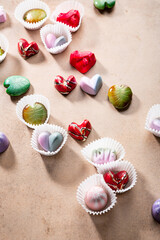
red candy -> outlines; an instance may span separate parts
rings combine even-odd
[[[65,95],[67,95],[76,87],[77,83],[75,77],[72,75],[70,75],[67,79],[66,81],[62,76],[58,75],[57,75],[54,81],[55,88],[62,94]]]
[[[96,62],[96,59],[94,53],[93,53],[89,51],[84,52],[74,51],[75,52],[71,53],[70,58],[70,64],[74,67],[80,72],[82,73],[86,73],[91,67],[93,67]]]
[[[22,39],[19,39],[18,46],[18,50],[22,57],[27,58],[28,58],[38,53],[39,52],[39,48],[36,42],[33,42],[29,43],[24,39],[20,38]]]
[[[76,139],[80,141],[85,141],[88,137],[91,131],[91,127],[92,129],[90,122],[88,120],[84,120],[82,124],[78,125],[77,123],[73,122],[69,125],[68,130],[68,131],[70,135],[71,136]]]
[[[103,175],[105,181],[110,188],[114,190],[121,190],[125,187],[129,180],[128,173],[125,171],[121,171],[115,174],[114,172],[110,171],[106,173],[105,172],[104,177]]]
[[[57,18],[56,20],[63,23],[68,25],[72,27],[77,27],[79,24],[80,18],[80,14],[78,10],[71,10],[66,13],[60,13]]]

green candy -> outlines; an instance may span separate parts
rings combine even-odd
[[[6,79],[5,79],[4,83],[4,87],[7,88],[6,93],[10,95],[11,96],[19,96],[23,94],[29,89],[30,85],[30,83],[28,79],[22,76],[18,76],[14,75],[16,76],[11,76]]]
[[[0,55],[1,57],[4,53],[4,50],[0,47]]]
[[[109,9],[113,8],[115,4],[115,0],[94,0],[94,5],[97,9],[102,10],[106,9],[104,8],[109,8]]]
[[[53,152],[57,150],[59,148],[63,141],[63,135],[62,134],[58,132],[55,132],[49,136],[49,148],[51,152]]]
[[[47,15],[45,11],[42,9],[32,9],[28,11],[24,14],[23,18],[24,20],[25,21],[31,23],[35,23],[40,21],[44,19]]]

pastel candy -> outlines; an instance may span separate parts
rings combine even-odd
[[[108,148],[101,148],[94,150],[92,154],[92,161],[97,164],[103,164],[115,161],[117,157],[116,154],[117,153],[113,150]]]
[[[9,145],[9,141],[5,134],[1,132],[0,133],[0,153],[1,153],[7,150],[7,149]]]
[[[7,18],[6,17],[6,12],[4,10],[3,6],[0,6],[0,23],[1,23],[5,22]]]
[[[49,48],[53,48],[55,44],[56,37],[53,33],[49,33],[46,35],[45,42],[47,47]]]
[[[159,223],[160,223],[160,199],[157,199],[152,206],[152,210],[151,210],[153,218]]]
[[[41,146],[43,150],[48,151],[49,151],[49,139],[50,133],[48,132],[44,132],[40,133],[40,135],[38,137],[38,142],[40,146]]]
[[[55,132],[49,136],[49,148],[51,152],[53,152],[57,150],[59,148],[63,141],[63,135],[62,134],[58,132]]]
[[[55,47],[60,46],[66,43],[67,41],[65,37],[63,36],[58,37],[55,41],[54,44]]]
[[[155,130],[160,131],[160,118],[156,118],[154,119],[153,119],[150,125],[151,128]]]
[[[82,77],[81,79],[80,86],[83,91],[91,95],[96,95],[102,86],[102,79],[100,75],[99,74],[95,74],[97,75],[94,75],[91,79],[87,77]]]

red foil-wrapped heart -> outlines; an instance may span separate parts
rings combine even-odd
[[[18,50],[22,57],[27,58],[28,58],[38,53],[39,52],[39,48],[36,42],[34,42],[28,43],[27,40],[21,38],[20,40],[19,38],[18,46]]]
[[[105,181],[110,188],[116,191],[117,190],[121,190],[125,187],[129,180],[129,177],[127,172],[125,171],[121,171],[115,174],[113,171],[110,171],[106,173],[105,172],[104,177],[103,175]]]
[[[54,81],[55,88],[62,94],[65,95],[67,95],[76,87],[77,83],[77,82],[74,76],[72,75],[70,75],[67,79],[66,81],[62,76],[58,75],[57,75]]]
[[[76,139],[80,141],[85,141],[88,137],[90,133],[92,128],[90,122],[88,120],[84,120],[82,124],[78,125],[77,123],[73,122],[69,125],[68,130],[68,131],[70,135],[71,136]]]
[[[86,73],[91,67],[93,67],[96,62],[96,59],[94,53],[93,53],[89,51],[81,52],[77,51],[73,51],[75,52],[71,53],[70,58],[70,64],[74,67],[80,72],[82,73]]]
[[[66,13],[60,13],[57,18],[56,20],[63,23],[68,25],[72,27],[77,27],[79,24],[80,18],[80,14],[78,10],[73,10],[73,9],[71,10]]]

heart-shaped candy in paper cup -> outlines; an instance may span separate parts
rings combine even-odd
[[[100,75],[99,74],[95,74],[97,75],[94,75],[91,79],[87,77],[82,77],[80,82],[80,86],[82,90],[90,95],[96,95],[102,86],[102,79]]]
[[[40,28],[48,18],[50,14],[50,10],[47,4],[46,3],[39,0],[26,0],[28,1],[24,1],[18,4],[15,10],[14,15],[17,20],[26,28],[30,30],[35,30]],[[30,22],[25,20],[24,21],[26,13],[31,10],[36,10],[40,11],[36,13],[34,12],[30,13],[35,21]],[[39,17],[40,15],[45,16],[39,19]],[[35,16],[38,19],[34,19]],[[40,12],[44,11],[43,12],[43,13]],[[45,12],[45,15],[44,14]]]
[[[94,174],[83,181],[79,186],[77,190],[77,200],[84,210],[88,213],[94,215],[100,215],[106,213],[112,209],[115,206],[117,197],[116,196],[114,192],[108,187],[104,180],[102,175],[100,174]],[[89,208],[86,204],[85,199],[87,192],[94,186],[102,187],[107,195],[107,203],[103,210],[98,211],[94,211]]]
[[[94,0],[94,5],[97,9],[102,10],[104,10],[106,8],[110,9],[114,7],[116,0]]]
[[[58,17],[62,17],[62,13],[63,15],[63,25],[67,26],[70,32],[76,32],[80,27],[81,23],[84,13],[84,8],[82,4],[76,1],[64,1],[64,2],[57,6],[53,13],[52,14],[50,18],[50,20],[54,23],[61,21],[57,19],[61,19]],[[78,12],[80,16],[78,26],[76,23],[76,27],[67,24],[67,21],[70,24],[74,18],[75,21],[77,14]],[[73,16],[71,12],[73,10],[77,10],[73,12]]]
[[[105,165],[110,163],[110,161],[118,161],[123,160],[123,159],[125,155],[125,150],[123,146],[117,141],[111,138],[102,138],[97,140],[96,140],[87,145],[86,147],[81,150],[82,155],[83,155],[86,160],[97,168],[102,165]],[[114,152],[115,157],[114,159],[113,156],[114,158],[113,154]],[[102,163],[103,162],[105,163]]]
[[[137,181],[137,175],[136,171],[134,167],[130,162],[126,161],[116,161],[111,163],[110,163],[106,165],[100,166],[98,168],[98,173],[103,175],[103,176],[110,171],[114,172],[114,174],[121,171],[126,171],[128,174],[128,182],[124,188],[123,189],[119,189],[114,192],[119,193],[123,193],[133,188],[135,185]],[[113,183],[112,181],[111,184]]]
[[[160,104],[156,104],[152,106],[148,112],[146,119],[145,125],[145,129],[154,134],[155,136],[160,137],[160,129],[159,131],[160,127]]]
[[[0,57],[0,63],[4,60],[8,52],[9,44],[9,43],[6,37],[2,34],[0,34],[0,46],[2,54],[1,52]]]
[[[72,40],[72,37],[70,32],[66,26],[60,23],[56,23],[58,24],[51,24],[45,25],[45,26],[41,28],[40,32],[40,36],[43,43],[47,51],[51,53],[52,54],[58,54],[62,52],[68,47]],[[48,34],[52,34],[54,35],[56,39],[55,40],[55,44],[58,39],[59,39],[59,44],[56,46],[52,46],[54,47],[49,48],[46,43],[46,38]],[[66,40],[66,42],[64,44],[60,45],[60,37],[64,37]],[[61,43],[63,43],[62,40]]]
[[[50,104],[48,98],[44,97],[45,96],[39,95],[34,94],[32,95],[25,96],[18,101],[16,108],[16,112],[17,116],[24,124],[33,129],[37,127],[38,125],[42,125],[43,123],[47,123],[50,115]]]
[[[52,156],[58,153],[62,148],[65,144],[67,140],[68,136],[67,131],[61,127],[56,125],[46,124],[44,124],[37,127],[36,128],[33,132],[32,134],[31,143],[32,148],[38,152],[42,155],[48,156]],[[49,141],[53,148],[51,148],[55,150],[51,151],[50,150],[49,145]],[[58,139],[61,136],[62,141]],[[42,147],[43,145],[43,149]]]

